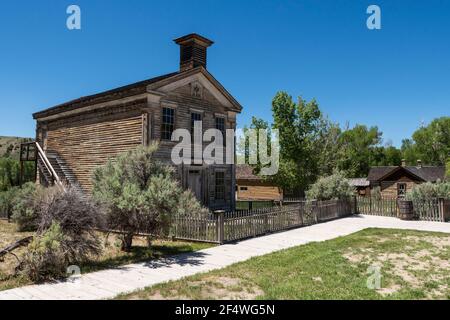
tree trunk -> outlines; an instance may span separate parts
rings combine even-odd
[[[121,250],[126,252],[130,252],[132,247],[133,233],[126,233],[128,234],[124,234],[122,238],[122,245]]]

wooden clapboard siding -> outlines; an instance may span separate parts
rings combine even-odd
[[[82,187],[89,192],[92,188],[92,175],[93,171],[97,166],[102,165],[109,159],[115,157],[119,154],[133,149],[142,144],[142,118],[140,115],[127,118],[117,119],[94,123],[72,125],[68,124],[64,127],[60,127],[47,132],[47,149],[57,152],[62,159],[67,163]]]
[[[248,183],[241,181],[237,181],[237,200],[270,200],[279,201],[283,199],[283,194],[281,190],[276,186],[267,185],[263,184],[252,183]]]

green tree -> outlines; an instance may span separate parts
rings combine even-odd
[[[429,125],[420,128],[414,132],[411,139],[404,140],[402,146],[402,152],[404,157],[409,165],[414,165],[419,158],[424,163],[430,165],[444,166],[450,156],[450,117],[442,117],[433,120]]]
[[[5,191],[15,186],[19,186],[20,182],[20,161],[9,157],[0,157],[0,192]],[[33,162],[24,162],[24,181],[22,182],[34,181],[35,175],[35,166]]]
[[[381,138],[382,134],[376,126],[368,128],[364,125],[356,125],[354,128],[343,131],[339,139],[340,152],[338,158],[338,168],[345,172],[346,176],[351,177],[366,177],[372,164],[377,161],[379,151],[376,147],[381,143]]]
[[[320,157],[324,155],[316,149],[327,144],[323,144],[322,138],[326,137],[333,138],[333,135],[328,135],[328,130],[331,126],[328,121],[324,118],[316,100],[312,100],[308,102],[299,97],[297,103],[285,92],[278,92],[274,98],[272,104],[272,110],[274,122],[272,127],[279,130],[280,154],[280,164],[279,173],[273,178],[277,184],[285,189],[296,190],[305,190],[308,185],[315,181],[320,174],[319,167],[324,163],[320,161]]]

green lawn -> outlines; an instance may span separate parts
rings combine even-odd
[[[159,285],[141,291],[117,297],[119,299],[450,299],[450,235],[446,234],[414,231],[379,229],[367,229],[351,235],[323,242],[309,244],[255,258],[218,270]],[[381,286],[377,289],[368,289],[367,284],[368,276],[367,271],[370,266],[379,266],[381,273]]]
[[[149,249],[146,244],[146,239],[142,237],[134,237],[132,252],[128,253],[120,251],[120,242],[116,235],[111,235],[99,234],[103,244],[103,252],[101,256],[79,266],[82,273],[86,273],[119,266],[126,264],[145,261],[171,255],[195,251],[214,246],[206,243],[197,243],[181,241],[170,241],[160,240],[154,241],[152,247]],[[7,255],[4,261],[0,261],[0,291],[29,284],[31,283],[27,278],[16,275],[14,270],[18,263],[17,259],[11,255]],[[16,232],[16,225],[0,219],[0,250],[15,241],[33,234],[31,233]],[[21,248],[13,252],[19,256],[27,249]]]

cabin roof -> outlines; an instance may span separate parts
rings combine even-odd
[[[354,187],[368,187],[370,184],[369,180],[366,178],[352,178],[348,179],[349,184]]]
[[[369,172],[368,180],[373,181],[377,181],[382,180],[390,175],[395,172],[402,169],[411,174],[424,181],[429,182],[434,182],[439,179],[443,180],[445,176],[445,168],[442,166],[381,166],[379,167],[372,167]]]
[[[241,165],[236,165],[236,179],[239,180],[250,180],[257,181],[261,180],[261,177],[253,173],[253,169],[251,166],[244,164],[239,164]]]

